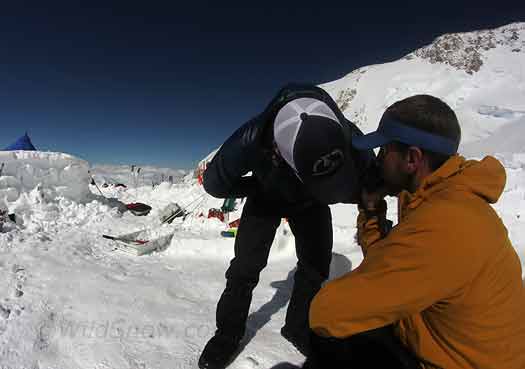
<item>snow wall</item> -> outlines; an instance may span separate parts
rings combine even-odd
[[[64,153],[32,151],[0,151],[0,168],[2,168],[0,175],[0,208],[12,210],[13,205],[22,197],[36,191],[41,198],[46,201],[53,201],[60,197],[66,198],[78,202],[87,202],[93,198],[89,189],[90,178],[88,173],[89,167],[88,162]]]

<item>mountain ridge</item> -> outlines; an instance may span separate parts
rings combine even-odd
[[[433,42],[406,55],[395,61],[361,67],[347,74],[343,78],[319,85],[333,97],[347,118],[353,122],[365,133],[375,129],[384,110],[391,104],[404,98],[418,94],[429,94],[440,98],[452,107],[456,113],[461,124],[464,144],[481,140],[486,138],[507,124],[525,117],[525,23],[512,23],[493,29],[459,33],[445,34],[436,38]]]

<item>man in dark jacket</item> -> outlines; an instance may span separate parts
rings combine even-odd
[[[263,112],[239,128],[222,146],[205,171],[203,183],[205,190],[215,198],[247,197],[235,242],[235,255],[226,274],[226,287],[217,305],[217,330],[204,349],[199,360],[199,367],[209,369],[225,368],[234,358],[245,331],[245,326],[254,288],[257,284],[261,270],[266,266],[271,244],[282,218],[287,217],[294,236],[298,260],[293,289],[281,334],[306,355],[308,349],[308,314],[310,302],[328,276],[332,247],[332,225],[329,204],[342,202],[356,203],[360,194],[362,176],[368,163],[372,161],[373,152],[358,153],[351,146],[351,136],[363,134],[346,119],[330,96],[323,89],[309,85],[288,85],[280,91]],[[251,171],[252,176],[244,176]]]

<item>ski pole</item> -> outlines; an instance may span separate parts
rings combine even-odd
[[[192,213],[193,212],[207,200],[205,198],[201,198],[200,201],[196,202],[192,205],[191,206],[189,205],[184,209],[185,213],[183,217],[183,221],[185,220],[186,216]]]
[[[91,179],[95,185],[97,189],[101,195],[101,196],[105,197],[104,195],[98,186],[96,182],[91,174],[91,173],[88,169],[88,173]],[[1,170],[0,172],[1,174]]]
[[[199,201],[190,206],[189,204],[186,208],[187,210],[187,211],[183,218],[183,223],[186,219],[186,216],[194,212],[206,202],[208,200],[204,197],[202,197]],[[191,206],[191,210],[189,210],[190,208]]]
[[[171,221],[181,214],[188,210],[190,206],[191,205],[195,203],[199,200],[203,199],[206,194],[207,193],[203,193],[195,199],[183,207],[182,207],[177,211],[161,222],[161,224],[167,223],[167,222]]]
[[[138,191],[139,179],[141,168],[139,167],[136,172],[135,179],[135,195],[137,199],[138,197]]]
[[[145,244],[149,242],[148,240],[133,240],[123,237],[119,237],[107,235],[102,235],[102,237],[108,239],[112,240],[119,241],[131,242],[136,244],[141,245]]]

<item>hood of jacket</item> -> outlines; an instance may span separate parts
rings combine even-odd
[[[502,164],[495,158],[491,156],[487,156],[481,160],[467,160],[463,157],[459,155],[454,155],[439,168],[423,180],[416,192],[412,193],[404,190],[399,196],[399,214],[404,215],[412,209],[416,208],[427,198],[433,194],[451,186],[463,189],[483,199],[490,204],[496,203],[503,192],[506,182],[506,173]]]

